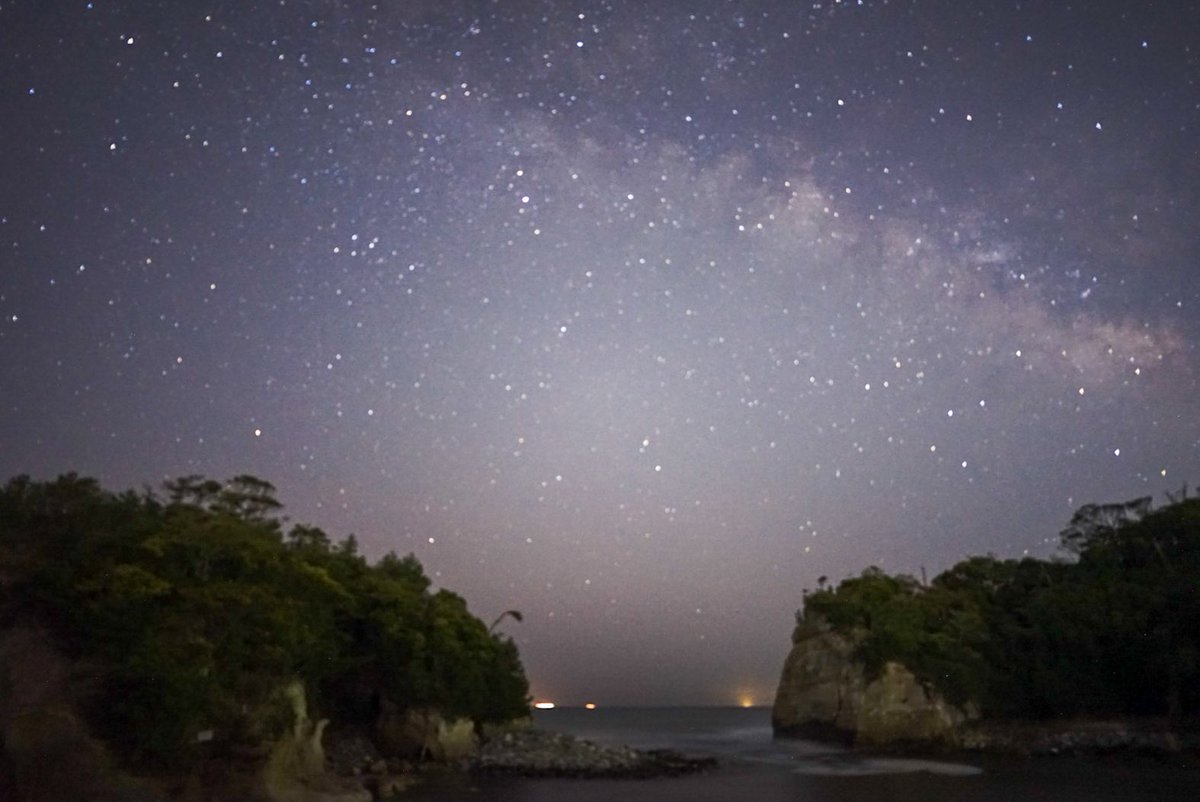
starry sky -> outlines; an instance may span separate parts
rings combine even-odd
[[[437,584],[460,592],[485,621],[512,607],[525,617],[502,625],[520,644],[535,696],[572,704],[770,703],[803,589],[875,566],[929,577],[969,554],[1048,556],[1075,507],[1171,490],[1200,475],[1200,283],[1200,12],[1194,3],[880,2],[674,2],[241,0],[0,0],[0,477],[81,471],[118,490],[195,472],[218,478],[249,472],[275,483],[292,519],[357,537],[367,556],[414,552]]]

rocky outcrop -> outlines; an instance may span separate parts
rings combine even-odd
[[[718,762],[712,757],[690,757],[671,750],[639,750],[623,746],[604,746],[568,735],[531,729],[508,732],[484,744],[478,756],[470,762],[471,769],[479,773],[512,775],[530,777],[612,778],[646,778],[687,774],[716,768]]]
[[[887,663],[877,677],[868,677],[861,662],[855,658],[855,642],[819,621],[800,620],[793,635],[793,645],[784,666],[772,714],[775,735],[842,741],[863,747],[889,750],[943,748],[1026,755],[1046,755],[1117,752],[1142,752],[1164,754],[1200,752],[1200,721],[1172,722],[1165,719],[1071,720],[1026,721],[981,719],[976,709],[955,707],[899,663]]]
[[[978,716],[974,710],[965,710],[949,703],[940,693],[918,680],[914,674],[899,663],[889,662],[884,667],[880,676],[867,684],[858,707],[856,726],[856,743],[865,746],[888,746],[908,743],[952,746],[957,744],[961,725]]]
[[[439,711],[430,709],[402,709],[385,699],[375,726],[374,742],[383,753],[406,759],[453,763],[475,755],[479,746],[473,722],[467,719],[447,719]]]
[[[308,717],[303,686],[298,681],[285,687],[281,693],[291,707],[293,723],[291,729],[275,742],[265,764],[258,775],[262,796],[271,802],[370,802],[372,795],[361,783],[346,780],[326,772],[326,761],[322,739],[328,720],[313,722]]]
[[[1189,727],[1179,727],[1164,719],[1149,718],[1122,720],[1059,720],[1034,722],[1016,721],[983,721],[971,723],[962,728],[959,743],[964,750],[994,752],[1037,756],[1126,752],[1160,754],[1189,753],[1200,754],[1200,721]]]
[[[793,646],[785,661],[772,712],[772,725],[777,734],[784,734],[850,740],[856,731],[857,699],[861,698],[866,684],[862,668],[853,659],[853,645],[846,639],[830,631],[803,632],[799,626],[793,638]]]
[[[975,717],[974,710],[962,710],[946,701],[937,691],[920,682],[908,669],[897,663],[887,663],[878,677],[867,677],[863,664],[854,658],[855,642],[819,623],[801,621],[793,636],[793,645],[784,666],[772,714],[775,734],[839,740],[870,747],[894,747],[906,745],[957,745],[961,725]]]

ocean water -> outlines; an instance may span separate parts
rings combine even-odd
[[[1200,800],[1200,761],[1146,756],[1068,757],[1028,759],[983,757],[977,755],[932,759],[864,755],[839,746],[798,739],[773,739],[768,708],[691,707],[661,708],[559,709],[535,712],[535,723],[542,728],[564,732],[601,743],[624,744],[642,748],[671,748],[688,754],[717,756],[722,767],[703,775],[645,780],[601,780],[435,777],[407,792],[405,799],[446,802],[461,800],[548,802],[552,800],[617,800],[621,802],[735,800],[806,802],[946,802],[950,800],[1092,802],[1103,800]]]

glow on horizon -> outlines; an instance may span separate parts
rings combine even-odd
[[[556,705],[553,702],[545,701],[534,703],[533,707],[537,709],[544,710],[554,709]]]

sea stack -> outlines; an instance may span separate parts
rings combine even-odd
[[[793,634],[791,650],[785,662],[771,716],[775,735],[835,740],[866,747],[937,746],[948,747],[957,745],[960,725],[978,716],[974,710],[963,710],[949,703],[934,689],[923,684],[901,663],[887,662],[877,676],[869,676],[865,666],[855,656],[856,644],[853,638],[837,633],[821,620],[800,619]]]

